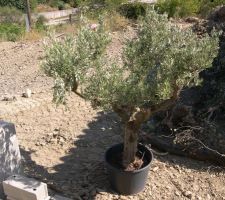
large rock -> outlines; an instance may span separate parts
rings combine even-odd
[[[16,137],[16,132],[14,124],[2,121],[0,121],[0,199],[3,198],[3,193],[2,182],[12,175],[21,173],[21,157],[17,138]]]

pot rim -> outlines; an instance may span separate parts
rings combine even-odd
[[[107,160],[106,155],[107,157],[107,152],[111,149],[116,146],[123,145],[123,143],[117,143],[119,144],[115,144],[109,148],[107,150],[105,153],[104,160],[105,158],[105,162],[109,168],[110,167],[112,169],[116,170],[122,173],[133,174],[141,172],[147,169],[147,167],[148,169],[153,160],[153,154],[151,150],[147,147],[144,145],[140,143],[138,143],[138,147],[140,145],[144,147],[150,154],[151,155],[151,159],[148,164],[144,167],[137,170],[131,171],[126,171],[118,168],[110,164]]]

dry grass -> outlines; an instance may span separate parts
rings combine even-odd
[[[58,25],[54,27],[51,28],[54,29],[56,33],[62,33],[75,34],[77,33],[78,27],[80,25],[76,24],[71,24],[73,25],[69,24],[60,24],[62,25]]]
[[[122,31],[127,28],[127,27],[130,23],[130,21],[126,18],[122,16],[117,12],[113,12],[108,14],[105,20],[106,29],[113,32],[120,31]]]
[[[29,32],[26,32],[22,38],[21,39],[21,40],[26,41],[37,41],[41,39],[42,37],[43,39],[44,33],[41,33],[35,30],[33,30]]]

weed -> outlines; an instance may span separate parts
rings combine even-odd
[[[15,41],[21,38],[25,30],[24,31],[24,27],[20,26],[21,25],[7,23],[4,23],[0,24],[0,38],[3,40]]]

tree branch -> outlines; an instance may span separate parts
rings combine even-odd
[[[79,85],[77,81],[75,81],[74,85],[71,91],[73,92],[80,97],[84,99],[86,98],[82,95],[82,94],[77,91]]]
[[[140,108],[136,108],[125,105],[121,106],[113,105],[113,110],[121,117],[122,121],[132,123],[135,128],[140,127],[142,123],[148,120],[151,116],[152,115],[157,112],[166,110],[167,109],[174,104],[177,99],[179,98],[180,88],[176,83],[176,80],[174,80],[172,84],[173,91],[172,94],[171,98],[163,101],[161,103],[154,105],[149,105],[151,106],[145,105],[145,106]]]
[[[136,124],[141,124],[149,119],[151,116],[152,115],[157,112],[166,110],[167,109],[173,105],[179,97],[180,91],[181,90],[179,86],[176,84],[176,80],[174,80],[172,84],[172,86],[173,90],[172,95],[170,99],[165,100],[158,104],[149,106],[150,107],[146,106],[142,108],[138,108],[136,112],[132,115],[132,119],[134,120]]]
[[[151,107],[152,112],[155,113],[159,111],[163,111],[167,109],[175,103],[175,102],[179,97],[179,96],[181,89],[178,85],[177,86],[176,80],[175,78],[173,82],[172,81],[172,86],[173,90],[171,98],[163,101],[163,102],[160,103],[152,106]]]
[[[128,122],[132,113],[133,113],[134,108],[132,107],[127,106],[125,105],[119,106],[114,104],[113,106],[112,104],[112,107],[115,113],[116,112],[119,116],[119,118],[120,116],[123,122]]]

